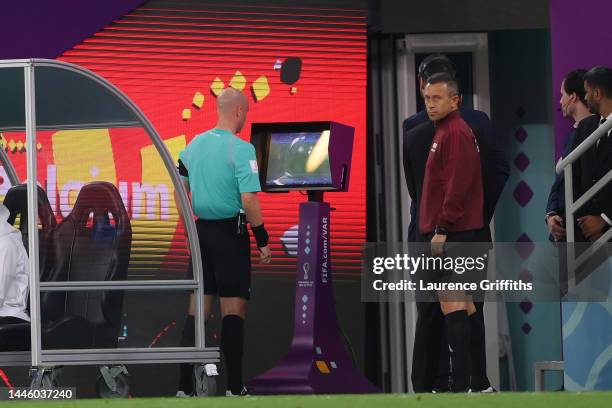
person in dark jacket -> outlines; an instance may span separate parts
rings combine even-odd
[[[563,117],[572,118],[574,122],[571,130],[566,137],[562,157],[566,157],[573,149],[576,141],[576,132],[579,125],[582,121],[592,115],[589,110],[586,104],[584,84],[584,76],[587,71],[583,69],[577,69],[568,73],[562,82],[560,91],[561,95],[559,103]],[[565,199],[564,176],[562,172],[556,176],[548,197],[545,219],[549,230],[551,241],[565,241],[566,233],[564,225],[565,209]]]
[[[587,106],[596,116],[582,121],[578,127],[576,145],[580,144],[594,131],[612,118],[612,68],[599,66],[591,69],[584,76]],[[583,195],[610,171],[612,170],[612,138],[609,131],[581,157],[573,167],[574,187],[575,199]],[[576,240],[596,241],[612,226],[612,183],[608,183],[578,211],[576,220],[581,237]]]

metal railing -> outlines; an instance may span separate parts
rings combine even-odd
[[[563,170],[565,182],[565,196],[566,218],[565,217],[567,243],[568,292],[575,288],[577,283],[576,280],[575,270],[584,265],[591,256],[595,253],[608,241],[612,238],[612,227],[577,257],[574,244],[575,242],[575,214],[604,187],[612,180],[612,170],[609,171],[580,197],[574,201],[573,192],[573,172],[572,165],[603,137],[607,137],[608,132],[612,129],[612,120],[608,120],[597,129],[569,154],[558,163],[556,167],[556,171],[559,175]]]
[[[566,225],[567,257],[567,289],[570,294],[577,284],[575,270],[580,267],[612,237],[612,228],[610,229],[591,245],[577,258],[575,248],[575,233],[574,214],[612,180],[612,169],[580,197],[574,201],[573,190],[573,172],[572,165],[603,137],[607,137],[607,133],[612,129],[612,120],[608,120],[597,129],[569,154],[557,164],[556,171],[559,175],[563,170],[564,174]],[[545,391],[544,376],[546,371],[564,371],[565,367],[564,361],[545,361],[534,363],[534,369],[535,391]]]
[[[203,292],[202,262],[195,223],[192,217],[182,217],[188,236],[193,268],[193,278],[184,280],[99,281],[41,282],[38,273],[30,272],[31,352],[1,352],[0,359],[1,365],[30,365],[36,367],[100,364],[106,365],[136,363],[140,364],[193,362],[202,364],[219,362],[219,347],[205,347]],[[43,349],[41,344],[40,293],[56,291],[67,292],[100,290],[131,291],[153,290],[180,291],[192,291],[195,295],[195,345],[191,347],[126,348],[57,350],[53,349]],[[179,196],[177,204],[184,214],[190,214],[191,210],[188,197],[176,171],[174,161],[160,136],[143,112],[123,92],[106,80],[87,69],[61,61],[40,59],[24,59],[20,60],[0,60],[0,69],[13,68],[23,69],[24,75],[25,123],[27,162],[27,203],[29,219],[35,219],[38,213],[37,188],[37,151],[36,147],[38,127],[36,121],[36,69],[42,67],[73,72],[99,86],[115,97],[117,104],[128,110],[146,132],[157,152]],[[0,152],[0,161],[13,185],[18,181],[14,167],[6,155]],[[28,225],[29,249],[39,248],[37,223],[31,221]],[[30,271],[39,271],[39,251],[31,250],[28,258]]]

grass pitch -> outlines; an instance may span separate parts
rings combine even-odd
[[[57,408],[61,407],[74,408],[92,408],[96,407],[113,408],[233,408],[335,408],[339,407],[356,408],[370,408],[377,407],[392,408],[396,407],[409,408],[534,408],[552,407],[559,408],[565,407],[578,408],[612,408],[612,392],[599,392],[577,393],[565,392],[543,393],[517,393],[503,392],[495,394],[438,394],[434,395],[394,394],[363,395],[303,396],[238,397],[234,398],[215,397],[207,398],[140,398],[116,400],[85,399],[66,401],[24,401],[16,406],[22,408]]]

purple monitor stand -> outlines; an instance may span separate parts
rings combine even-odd
[[[253,379],[247,386],[252,395],[284,394],[372,393],[381,392],[357,371],[347,353],[337,322],[331,274],[330,249],[330,204],[322,202],[323,192],[309,192],[310,202],[300,204],[299,215],[298,256],[296,284],[294,334],[292,343],[287,354],[275,367]]]

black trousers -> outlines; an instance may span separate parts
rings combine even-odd
[[[436,389],[444,389],[448,387],[450,371],[448,345],[446,334],[444,317],[438,302],[417,302],[417,318],[414,341],[411,377],[414,391],[418,393],[429,393]]]

